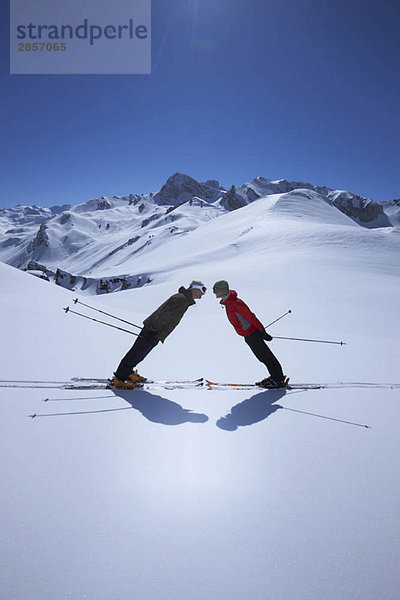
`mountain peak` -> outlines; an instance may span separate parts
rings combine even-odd
[[[166,257],[170,248],[180,248],[178,239],[185,237],[200,226],[207,231],[207,223],[239,209],[242,213],[230,220],[209,225],[218,240],[225,224],[237,221],[240,229],[242,219],[264,220],[273,215],[293,223],[293,219],[332,225],[352,224],[342,213],[363,228],[399,226],[400,220],[400,201],[393,201],[384,205],[350,192],[284,179],[272,180],[259,176],[242,185],[224,189],[217,180],[209,179],[201,183],[185,173],[174,172],[157,193],[120,196],[102,196],[71,207],[67,205],[44,208],[36,206],[22,206],[0,210],[0,260],[14,266],[42,271],[51,280],[62,285],[84,290],[95,289],[97,293],[144,285],[155,273],[154,260],[159,248],[165,247]],[[250,223],[238,233],[252,230],[254,226]],[[229,226],[224,238],[232,240]]]
[[[219,195],[219,186],[218,182],[212,180],[205,183],[200,183],[188,175],[177,172],[168,178],[167,182],[162,187],[154,196],[154,201],[160,205],[169,205],[176,206],[189,200],[195,196],[200,197],[208,201],[215,201]]]

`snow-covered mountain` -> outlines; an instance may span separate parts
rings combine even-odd
[[[383,204],[384,212],[388,217],[393,226],[400,227],[400,199],[395,199],[393,200],[384,202]]]
[[[202,253],[203,249],[196,246],[196,230],[212,231],[223,230],[230,213],[238,211],[245,219],[243,211],[250,205],[263,206],[262,219],[268,231],[268,220],[281,213],[303,219],[305,211],[310,219],[322,211],[330,219],[357,226],[360,230],[377,230],[398,224],[396,206],[384,206],[346,191],[336,190],[300,182],[274,181],[259,177],[246,184],[226,190],[215,179],[200,183],[187,175],[175,173],[157,193],[97,198],[79,205],[47,208],[19,206],[15,208],[0,210],[0,260],[54,282],[66,288],[96,293],[101,293],[139,287],[162,277],[159,264],[160,250],[163,260],[171,265],[179,261],[184,252]],[[213,227],[212,222],[218,218],[218,227]],[[226,239],[226,244],[237,243],[232,239]],[[261,226],[257,221],[249,226]]]
[[[92,268],[93,277],[102,272],[149,272],[157,284],[82,300],[99,309],[138,324],[178,288],[200,278],[210,289],[215,281],[224,277],[266,325],[291,308],[292,313],[268,328],[274,338],[270,345],[292,382],[330,382],[333,387],[315,390],[242,390],[172,389],[120,391],[59,389],[60,383],[75,377],[108,377],[131,345],[133,336],[61,310],[72,303],[78,293],[47,283],[0,262],[0,313],[3,348],[0,364],[1,494],[2,569],[0,575],[2,598],[16,600],[216,600],[397,600],[400,587],[399,505],[400,403],[398,366],[400,314],[399,229],[391,227],[367,229],[342,212],[316,190],[304,188],[271,193],[230,212],[213,203],[187,203],[166,214],[167,207],[150,204],[137,214],[141,203],[109,199],[97,210],[68,211],[74,224],[92,237],[92,259],[81,247],[77,263],[90,267],[103,256],[93,233],[100,223],[105,245],[108,221],[118,239],[118,212],[124,223],[132,211],[132,224],[159,212],[161,221],[179,210],[180,220],[153,229],[154,242],[130,258],[133,243]],[[204,376],[216,381],[255,382],[267,373],[232,327],[210,290],[185,315],[177,329],[140,364],[139,371],[150,378],[192,378]],[[48,251],[62,228],[59,215],[47,221]],[[280,336],[345,341],[345,346],[276,339]],[[188,232],[168,236],[166,227],[193,224]],[[86,315],[98,315],[84,306]]]

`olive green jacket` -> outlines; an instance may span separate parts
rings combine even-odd
[[[144,326],[153,333],[156,338],[162,342],[164,342],[166,338],[175,328],[179,323],[189,306],[195,304],[191,289],[187,289],[182,286],[177,293],[173,295],[160,306],[147,318],[143,322]]]

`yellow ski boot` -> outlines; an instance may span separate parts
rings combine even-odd
[[[129,378],[124,381],[120,380],[116,377],[114,376],[111,382],[111,386],[115,387],[119,389],[133,389],[144,386],[143,385],[143,383],[139,381],[134,381],[130,379]]]
[[[139,375],[137,371],[133,371],[128,377],[128,379],[134,382],[138,383],[142,383],[148,380],[144,377],[140,375]]]

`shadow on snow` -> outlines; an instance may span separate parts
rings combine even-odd
[[[276,390],[270,390],[259,393],[232,407],[230,413],[225,416],[220,418],[215,424],[220,428],[229,431],[233,431],[242,426],[248,426],[264,420],[279,409],[284,407],[273,404],[286,395],[286,389],[278,389]]]
[[[177,425],[189,422],[194,423],[203,423],[208,421],[208,416],[201,413],[195,413],[188,409],[186,409],[177,403],[149,392],[140,390],[130,391],[118,390],[114,390],[114,394],[127,402],[133,409],[137,410],[148,420],[152,422],[168,425]]]
[[[112,408],[86,411],[76,411],[53,413],[31,414],[30,418],[90,414],[112,412],[134,409],[141,413],[146,419],[152,422],[167,425],[179,425],[185,423],[204,423],[208,421],[208,416],[203,413],[196,413],[184,408],[177,403],[149,392],[137,389],[133,392],[125,390],[113,390],[113,395],[120,398],[128,403],[129,407]],[[371,426],[359,423],[279,405],[275,403],[286,395],[287,391],[283,389],[267,390],[254,395],[231,408],[230,413],[217,420],[216,426],[227,431],[235,431],[240,427],[252,425],[265,419],[280,409],[345,424],[371,429]],[[47,398],[43,402],[75,400],[86,400],[90,398]],[[301,393],[301,391],[291,392],[290,395]],[[103,395],[96,398],[105,398]]]

